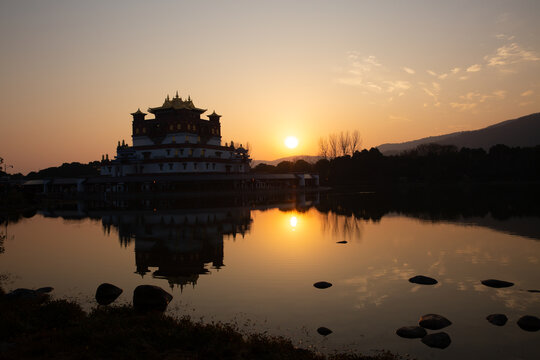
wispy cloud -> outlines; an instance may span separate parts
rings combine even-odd
[[[423,88],[423,91],[433,99],[433,106],[438,107],[442,104],[440,102],[438,96],[439,95],[435,92],[438,90],[434,90],[434,91],[427,88]],[[424,107],[428,106],[426,105],[428,104],[424,104]]]
[[[478,105],[475,103],[459,103],[454,102],[450,103],[450,105],[451,107],[460,111],[470,110],[476,107]]]
[[[384,81],[384,82],[387,86],[386,92],[392,92],[396,90],[406,90],[410,89],[412,85],[407,81],[403,81],[400,80],[396,81]]]
[[[525,97],[530,96],[535,92],[532,90],[528,90],[520,94],[520,96]]]
[[[494,36],[496,37],[496,38],[500,40],[506,40],[510,41],[514,39],[515,37],[516,36],[512,36],[504,34],[498,34]]]
[[[448,76],[448,75],[449,74],[445,73],[438,76],[438,78],[442,80],[446,79]]]
[[[465,70],[468,72],[477,72],[481,70],[482,66],[479,64],[475,64],[470,66]]]
[[[412,69],[407,67],[404,67],[402,68],[406,73],[411,74],[415,74],[415,70]]]
[[[437,76],[437,73],[432,70],[427,70],[427,73],[433,76]]]
[[[457,74],[461,69],[462,68],[456,67],[450,70],[453,74]]]
[[[507,91],[503,90],[498,90],[488,94],[484,94],[477,92],[468,92],[467,94],[459,96],[460,102],[451,102],[450,105],[453,108],[459,111],[463,111],[470,110],[476,108],[480,104],[484,103],[489,100],[502,100],[507,96]]]
[[[520,45],[515,42],[510,44],[504,45],[498,48],[495,55],[488,56],[484,57],[487,62],[488,66],[503,66],[522,62],[539,61],[540,58],[535,52],[523,49]]]
[[[349,62],[349,69],[337,81],[342,84],[358,87],[370,92],[381,93],[386,92],[391,93],[398,91],[398,96],[402,96],[404,92],[412,87],[411,83],[407,81],[393,79],[389,74],[389,71],[380,63],[376,57],[372,55],[365,57],[356,52],[351,52],[347,55]],[[414,69],[404,68],[409,70],[414,73]]]

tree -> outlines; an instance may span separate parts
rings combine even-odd
[[[321,137],[319,140],[319,154],[322,158],[327,159],[329,154],[328,143],[328,142],[325,138]]]
[[[347,155],[349,150],[350,144],[350,136],[349,131],[345,132],[342,131],[339,136],[339,148],[341,156],[343,156]]]
[[[352,157],[356,151],[359,150],[360,147],[362,142],[359,131],[358,130],[354,130],[351,135],[350,138],[350,148],[349,152]]]
[[[331,134],[328,136],[329,156],[330,158],[334,158],[338,156],[338,138],[336,134]]]

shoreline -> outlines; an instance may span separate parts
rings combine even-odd
[[[0,323],[0,356],[5,359],[34,358],[45,358],[78,359],[83,358],[150,359],[265,359],[370,360],[394,360],[402,357],[386,351],[373,355],[342,353],[323,355],[312,350],[296,347],[290,339],[257,333],[243,334],[232,324],[219,322],[208,324],[194,321],[188,317],[177,318],[158,312],[139,313],[130,305],[97,306],[88,313],[84,312],[79,304],[73,301],[58,299],[51,300],[48,295],[35,299],[9,299],[0,288],[0,313],[3,319]]]

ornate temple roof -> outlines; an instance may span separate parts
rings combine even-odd
[[[133,115],[138,115],[143,114],[141,115],[146,115],[146,113],[142,112],[139,107],[138,110],[135,112],[130,114]]]
[[[151,113],[160,112],[158,111],[169,109],[173,109],[178,110],[183,109],[195,111],[201,114],[208,110],[195,107],[190,97],[186,101],[179,97],[178,92],[177,92],[175,97],[171,99],[167,96],[164,101],[163,105],[159,107],[150,108],[147,110]]]

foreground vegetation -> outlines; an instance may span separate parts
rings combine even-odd
[[[243,335],[231,325],[223,324],[205,324],[194,322],[188,318],[177,319],[157,313],[142,314],[135,312],[130,306],[98,307],[87,315],[77,303],[64,300],[48,300],[40,304],[35,301],[10,300],[4,297],[0,289],[0,358],[9,359],[42,358],[79,359],[222,359],[331,359],[339,360],[368,359],[390,360],[399,358],[389,353],[381,353],[373,357],[347,354],[336,354],[327,357],[309,350],[296,348],[288,339],[257,334]]]

